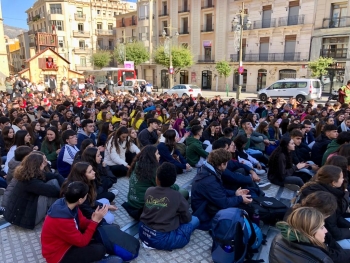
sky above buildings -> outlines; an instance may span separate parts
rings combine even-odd
[[[36,0],[0,0],[0,1],[2,5],[2,11],[4,22],[4,24],[11,26],[27,29],[28,29],[28,26],[26,21],[27,17],[25,11],[33,5]],[[127,0],[130,2],[136,2],[136,0]]]

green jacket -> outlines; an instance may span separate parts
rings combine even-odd
[[[44,153],[48,161],[53,161],[57,160],[58,155],[57,155],[56,151],[58,150],[53,142],[52,148],[52,152],[50,152],[48,148],[48,143],[47,145],[46,141],[42,141],[44,142],[42,143],[40,151]]]
[[[135,174],[136,166],[133,172],[131,173],[129,181],[128,203],[133,207],[136,209],[139,209],[143,207],[145,202],[144,199],[146,190],[150,187],[154,187],[157,186],[156,181],[156,169],[155,169],[153,178],[151,179],[139,180]],[[179,186],[175,184],[174,184],[171,188],[178,191],[179,190]]]
[[[322,163],[323,166],[327,160],[327,159],[329,156],[331,154],[337,151],[338,149],[341,145],[340,145],[335,141],[337,140],[332,140],[331,143],[328,144],[326,152],[323,154]]]
[[[201,141],[193,137],[188,137],[186,140],[186,146],[187,144],[186,153],[186,158],[189,164],[193,167],[197,164],[200,159],[200,157],[207,158],[207,156],[210,154],[203,149],[203,145]]]

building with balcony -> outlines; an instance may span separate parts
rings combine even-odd
[[[18,39],[9,39],[6,46],[7,50],[8,59],[9,63],[9,70],[10,74],[17,74],[22,69],[21,67],[22,65],[20,55],[20,43]]]
[[[174,78],[174,84],[183,83],[191,83],[200,86],[204,89],[215,89],[215,85],[214,70],[216,61],[224,60],[227,57],[225,53],[227,25],[226,21],[229,3],[229,0],[164,0],[160,1],[138,0],[136,17],[137,27],[133,28],[129,25],[132,21],[134,15],[128,14],[122,15],[117,18],[117,38],[123,38],[123,32],[126,36],[137,37],[138,41],[142,41],[149,50],[150,54],[153,55],[153,49],[165,42],[162,34],[163,30],[171,37],[172,45],[182,45],[186,47],[191,48],[194,55],[194,65],[189,68],[181,70]],[[155,64],[152,59],[138,67],[138,76],[147,80],[153,83],[159,87],[168,88],[168,69]],[[175,37],[176,32],[179,34]]]
[[[309,11],[315,9],[316,1],[288,1],[277,0],[268,2],[254,1],[245,1],[245,8],[244,13],[248,15],[251,25],[248,29],[245,24],[243,29],[242,50],[242,57],[244,70],[243,77],[243,90],[254,92],[271,84],[280,79],[286,78],[307,77],[307,65],[309,61],[309,57],[310,43],[313,30],[314,14]],[[233,64],[235,69],[238,69],[239,55],[239,34],[235,33],[236,28],[230,24],[242,6],[241,1],[230,0],[230,10],[227,18],[228,38],[227,50],[229,55],[229,59]],[[230,80],[230,86],[236,89],[239,83],[239,76],[237,71]],[[247,18],[243,21],[246,22]]]
[[[328,92],[333,88],[333,89],[337,90],[350,79],[350,54],[349,50],[350,40],[350,1],[335,1],[319,0],[315,12],[315,24],[311,42],[310,59],[313,60],[318,59],[320,56],[333,58],[335,62],[328,70],[329,74],[321,79],[324,83],[324,90]]]
[[[103,47],[107,45],[114,48],[115,42],[115,31],[116,23],[115,16],[132,11],[136,11],[136,4],[124,1],[114,0],[64,0],[57,2],[53,2],[50,0],[37,0],[32,7],[27,10],[27,21],[29,28],[29,47],[36,47],[36,52],[40,52],[48,47],[53,48],[58,54],[66,59],[70,62],[69,66],[71,70],[77,70],[81,71],[94,68],[90,59],[91,56],[98,48],[95,43],[100,43]],[[50,36],[38,33],[43,33],[55,35],[56,39],[52,38],[54,45],[43,45],[39,49],[38,38],[47,38]]]

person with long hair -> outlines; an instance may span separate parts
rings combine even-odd
[[[22,118],[18,117],[14,119],[12,123],[12,127],[15,133],[17,133],[17,131],[21,130],[22,125],[23,127],[24,122]]]
[[[247,137],[243,135],[238,135],[234,140],[234,144],[236,147],[235,155],[238,159],[239,162],[244,164],[248,166],[252,169],[259,175],[264,174],[266,173],[259,161],[247,153],[244,149],[248,141]]]
[[[146,145],[141,151],[135,158],[128,171],[129,182],[128,201],[122,204],[130,216],[137,220],[140,218],[143,208],[145,202],[144,198],[146,190],[150,187],[156,186],[156,173],[159,163],[160,156],[158,152],[157,148],[151,145]],[[172,187],[172,189],[179,190],[179,186],[175,184]]]
[[[99,132],[97,140],[97,146],[103,146],[103,148],[105,144],[110,133],[111,134],[114,130],[113,126],[111,122],[106,122],[104,123],[103,123]]]
[[[325,219],[322,213],[317,210],[317,209],[309,207],[301,207],[294,210],[288,217],[286,222],[279,222],[275,225],[281,232],[274,239],[270,248],[269,257],[269,263],[276,263],[295,262],[302,263],[317,262],[332,263],[333,261],[329,256],[328,250],[325,244],[325,237],[327,230],[324,224]]]
[[[331,165],[326,165],[321,167],[311,181],[304,185],[300,190],[299,196],[299,203],[310,194],[316,191],[323,191],[331,193],[337,200],[337,209],[335,213],[334,213],[326,219],[326,226],[329,231],[334,239],[337,240],[340,246],[345,249],[350,249],[350,222],[344,218],[348,217],[346,213],[349,205],[349,194],[345,189],[343,172],[341,168],[337,166]]]
[[[305,178],[301,178],[305,173],[297,173],[297,171],[308,166],[308,163],[298,163],[297,165],[293,165],[292,159],[291,152],[295,150],[295,144],[293,140],[289,138],[282,138],[279,145],[272,153],[269,159],[269,163],[268,178],[271,183],[286,187],[294,191],[299,190],[304,184],[308,180]]]
[[[10,149],[7,155],[7,157],[4,168],[4,172],[7,173],[8,171],[8,164],[14,156],[14,151],[15,151],[17,147],[24,145],[28,146],[32,148],[33,148],[31,144],[30,143],[31,136],[30,135],[26,130],[19,130],[15,135],[14,143],[12,147]]]
[[[218,122],[214,121],[209,124],[209,126],[203,131],[202,138],[202,142],[204,142],[206,141],[210,143],[211,144],[221,136],[220,126]],[[206,144],[205,142],[204,144]]]
[[[30,143],[32,145],[37,148],[34,150],[40,150],[41,144],[40,140],[39,140],[37,135],[34,131],[31,125],[32,124],[26,123],[22,126],[22,130],[24,130],[28,131],[29,134],[31,138]]]
[[[135,130],[139,130],[141,125],[144,120],[145,113],[142,111],[141,111],[137,113],[135,117],[132,121],[131,125]]]
[[[3,163],[7,162],[6,161],[6,157],[10,149],[14,143],[15,139],[15,134],[13,128],[10,126],[6,126],[1,130],[3,141],[4,139],[4,146],[2,150],[1,148],[2,162]]]
[[[46,132],[46,136],[41,146],[41,150],[45,155],[47,159],[51,164],[51,168],[56,169],[57,169],[57,158],[61,148],[60,138],[56,127],[49,127]]]
[[[97,200],[97,192],[95,182],[96,177],[92,165],[86,162],[78,162],[73,165],[70,173],[61,188],[61,197],[63,197],[66,190],[69,186],[70,183],[78,181],[79,182],[83,182],[87,184],[89,188],[85,202],[79,206],[83,214],[86,218],[91,219],[94,212],[98,206],[106,205],[110,211],[116,211],[117,207],[110,204],[108,200],[104,198]],[[114,220],[114,215],[109,212],[104,216],[104,222],[109,223],[107,224],[112,224]]]
[[[128,128],[129,132],[129,138],[130,142],[134,144],[139,148],[141,148],[140,143],[137,136],[137,132],[136,130],[132,128]]]
[[[178,174],[179,174],[183,173],[184,169],[185,171],[189,171],[192,169],[185,159],[176,148],[176,134],[175,130],[167,130],[163,135],[165,139],[165,142],[160,142],[157,147],[158,150],[160,155],[160,163],[167,162],[173,163],[175,166]]]
[[[126,152],[136,153],[136,154],[140,152],[139,148],[134,144],[130,142],[128,138],[129,132],[126,127],[120,127],[118,130],[111,134],[107,140],[105,150],[105,162],[111,169],[114,175],[118,177],[125,176],[130,166],[126,159]],[[131,164],[130,160],[129,161]]]
[[[74,182],[69,185],[64,193],[64,197],[59,199],[52,205],[44,222],[41,235],[42,254],[48,263],[54,263],[58,262],[62,263],[81,262],[101,262],[105,255],[106,249],[103,244],[97,242],[91,239],[99,224],[108,211],[107,206],[99,207],[95,210],[90,220],[83,216],[79,207],[86,199],[89,188],[84,182]]]
[[[95,177],[96,177],[95,181],[97,193],[97,199],[106,198],[111,203],[112,203],[119,191],[117,190],[113,190],[109,192],[109,190],[113,185],[113,184],[117,182],[117,179],[110,170],[108,166],[103,162],[101,154],[98,148],[94,147],[87,147],[83,152],[82,156],[81,161],[88,162],[92,166],[95,173]]]
[[[29,229],[32,229],[43,220],[48,209],[59,196],[59,189],[65,179],[59,174],[47,173],[45,170],[47,163],[46,157],[38,152],[33,152],[24,158],[20,165],[15,169],[14,177],[17,181],[8,194],[8,201],[5,207],[5,211],[4,216],[7,221],[14,225]]]

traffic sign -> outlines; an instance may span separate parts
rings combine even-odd
[[[169,70],[169,74],[174,74],[174,70],[173,67],[170,67]]]
[[[241,65],[238,69],[238,73],[241,74],[244,72],[244,67],[242,66]]]

